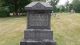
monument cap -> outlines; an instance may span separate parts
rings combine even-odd
[[[43,2],[37,1],[39,2],[33,2],[26,6],[25,5],[25,10],[52,10],[52,6],[48,3],[47,2]]]

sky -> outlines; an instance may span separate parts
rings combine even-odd
[[[72,0],[60,0],[58,4],[59,5],[65,5],[66,2],[69,1],[70,4],[72,1]],[[49,1],[51,0],[46,0]]]
[[[66,2],[69,1],[70,4],[72,1],[72,0],[60,0],[58,4],[59,5],[65,5]]]

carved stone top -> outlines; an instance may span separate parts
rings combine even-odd
[[[52,10],[52,6],[49,4],[45,2],[33,2],[29,4],[30,5],[25,6],[25,10]]]
[[[52,6],[49,4],[45,2],[33,2],[29,4],[30,5],[25,6],[25,8],[27,12],[27,15],[28,19],[27,17],[28,21],[28,27],[27,25],[28,29],[50,29],[50,20],[51,16],[50,18],[52,10]]]

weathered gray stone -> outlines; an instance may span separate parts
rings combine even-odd
[[[40,29],[45,28],[43,29],[48,28],[50,28],[50,13],[46,12],[48,13],[43,13],[46,11],[43,12],[42,10],[42,13],[38,11],[36,12],[37,11],[32,11],[35,13],[28,13],[28,28],[35,28],[39,29],[40,27]]]
[[[23,39],[21,43],[19,44],[22,45],[56,45],[56,42],[52,40],[38,41],[28,40],[27,41]]]
[[[52,40],[53,40],[53,36],[51,35],[53,35],[53,31],[47,29],[43,29],[35,30],[31,29],[29,30],[28,30],[24,32],[24,37],[25,35],[24,39],[28,40],[31,39],[29,40],[34,40],[39,41],[47,39]]]
[[[52,6],[45,2],[33,2],[31,3],[24,8],[27,10],[52,10]]]
[[[31,3],[25,7],[25,8],[27,12],[27,20],[28,18],[27,22],[28,20],[27,24],[28,22],[27,28],[24,32],[24,38],[20,43],[20,45],[56,45],[56,43],[53,38],[53,31],[51,29],[50,24],[51,14],[52,10],[52,6],[47,3],[43,2],[33,2]]]

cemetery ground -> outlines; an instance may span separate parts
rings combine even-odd
[[[54,34],[53,35],[57,43],[57,45],[80,45],[80,14],[78,13],[57,13],[56,15],[52,15],[51,22],[51,27],[54,32]],[[12,17],[0,18],[0,45],[19,45],[20,41],[23,37],[22,38],[23,35],[23,31],[25,30],[27,23],[26,25],[27,20],[26,22],[26,16],[22,16],[24,17]]]

